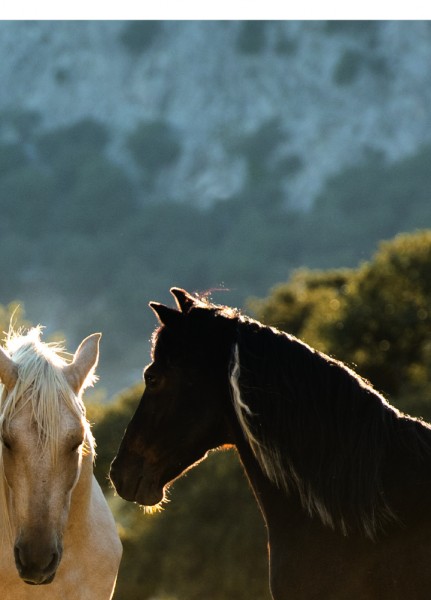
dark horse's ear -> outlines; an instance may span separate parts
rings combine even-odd
[[[180,312],[174,309],[168,307],[162,304],[155,302],[150,302],[149,305],[155,313],[159,320],[161,324],[166,325],[173,325],[177,324],[180,320],[182,316]]]
[[[184,313],[188,313],[190,309],[194,306],[196,299],[186,291],[180,288],[173,287],[170,290],[171,293],[175,298],[178,308]]]

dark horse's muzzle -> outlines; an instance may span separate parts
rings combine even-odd
[[[112,463],[110,473],[110,478],[118,494],[125,500],[137,503],[144,506],[153,506],[161,502],[164,496],[163,485],[161,485],[158,470],[151,465],[145,464],[142,458],[136,458],[127,454],[127,461],[122,460],[123,455],[119,453]]]

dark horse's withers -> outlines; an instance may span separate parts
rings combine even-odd
[[[214,305],[173,288],[179,311],[151,302],[161,324],[154,337],[153,361],[145,370],[146,391],[128,427],[111,470],[111,479],[122,498],[144,505],[154,505],[163,501],[166,486],[205,456],[210,449],[235,444],[264,516],[269,536],[271,590],[275,600],[429,600],[431,593],[431,426],[399,413],[365,382],[344,365],[316,351],[291,336],[262,325],[229,308]]]

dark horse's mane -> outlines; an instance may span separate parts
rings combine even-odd
[[[311,516],[317,515],[323,523],[346,533],[357,530],[372,538],[396,517],[385,496],[385,467],[388,454],[395,447],[412,454],[416,459],[431,455],[431,434],[429,426],[416,419],[403,415],[393,407],[367,382],[343,364],[313,349],[294,337],[247,318],[226,313],[228,317],[237,319],[237,333],[232,348],[231,374],[230,378],[235,409],[242,428],[264,473],[280,488],[289,493],[298,493],[303,506]]]

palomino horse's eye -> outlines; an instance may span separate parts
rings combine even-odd
[[[3,437],[2,436],[1,441],[2,445],[8,450],[11,450],[11,446],[10,442]]]
[[[83,443],[83,441],[79,441],[73,445],[71,449],[71,453],[77,452]]]

